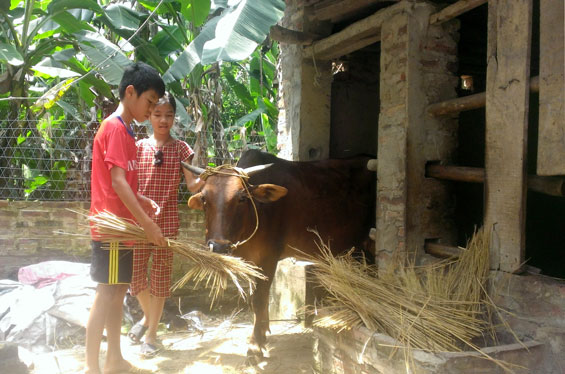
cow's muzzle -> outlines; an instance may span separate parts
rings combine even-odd
[[[230,242],[224,241],[208,240],[207,245],[209,249],[213,252],[221,254],[229,254],[231,253],[232,245]]]

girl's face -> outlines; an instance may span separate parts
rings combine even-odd
[[[166,104],[156,105],[152,111],[150,117],[150,121],[155,135],[168,135],[174,123],[175,113],[171,104],[167,103]]]

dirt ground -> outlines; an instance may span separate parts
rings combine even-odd
[[[188,328],[184,331],[167,332],[159,335],[165,349],[154,358],[146,359],[139,355],[140,346],[132,344],[126,336],[122,334],[122,349],[124,357],[134,365],[148,372],[170,374],[189,373],[193,374],[240,373],[246,374],[259,373],[270,374],[281,373],[300,374],[313,372],[312,346],[313,342],[311,329],[305,329],[298,321],[287,321],[271,322],[271,333],[268,337],[268,350],[262,362],[252,363],[247,359],[247,340],[252,330],[252,316],[246,313],[235,316],[210,318],[202,315],[197,328]],[[34,356],[32,374],[70,374],[80,373],[84,362],[84,346],[76,346],[71,349],[59,350],[51,353]],[[106,346],[103,342],[102,347],[101,362],[103,363]]]

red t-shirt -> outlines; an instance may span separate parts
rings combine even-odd
[[[133,192],[137,194],[138,188],[137,163],[137,150],[134,136],[119,117],[111,116],[103,121],[94,139],[92,159],[91,190],[91,203],[90,214],[93,215],[99,212],[106,210],[122,218],[135,219],[113,189],[110,171],[113,167],[120,167],[126,171],[126,179]],[[96,238],[96,233],[91,229],[92,238]]]
[[[164,236],[169,237],[174,237],[177,235],[179,226],[178,209],[178,193],[182,172],[181,161],[186,161],[193,151],[187,143],[177,139],[162,146],[158,147],[154,145],[151,139],[144,139],[137,142],[139,185],[139,190],[141,194],[153,200],[160,206],[161,210],[159,215],[153,218],[155,222],[161,229]],[[158,165],[153,164],[155,152],[159,150],[163,153],[162,164]]]

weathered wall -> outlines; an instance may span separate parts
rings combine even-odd
[[[2,200],[0,204],[0,279],[17,279],[17,272],[20,267],[48,260],[62,260],[82,262],[90,262],[90,241],[87,223],[84,217],[69,210],[81,211],[89,208],[89,202],[40,202],[8,201]],[[179,214],[181,221],[179,240],[204,242],[204,218],[202,212],[188,209],[187,205],[183,204],[179,208]],[[55,230],[86,235],[86,237],[53,234]],[[177,266],[181,266],[182,261],[176,261]]]
[[[451,243],[456,233],[452,218],[453,204],[448,184],[425,177],[425,165],[430,161],[450,163],[457,145],[457,120],[452,118],[442,119],[431,118],[425,110],[429,104],[456,97],[455,87],[458,81],[456,76],[458,23],[454,21],[430,27],[428,20],[435,7],[423,2],[403,2],[401,7],[384,22],[381,33],[380,88],[380,114],[378,128],[378,151],[377,219],[376,252],[380,266],[386,266],[392,255],[407,252],[422,254],[425,240],[430,239]]]
[[[325,159],[329,157],[331,83],[331,63],[319,61],[312,59],[303,59],[302,47],[281,43],[281,57],[280,92],[282,92],[282,99],[279,105],[278,137],[279,157],[290,160],[303,161]],[[306,13],[303,0],[287,0],[286,5],[285,16],[281,22],[282,26],[293,30],[324,35],[330,31],[327,24],[322,24],[311,22]]]

